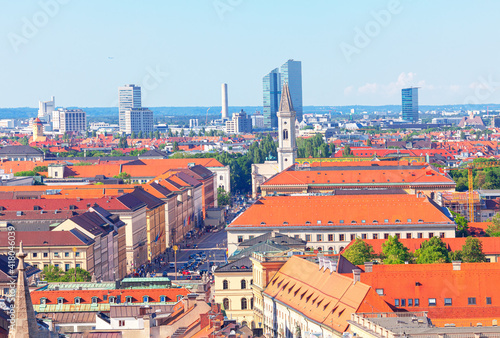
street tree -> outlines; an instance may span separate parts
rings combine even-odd
[[[373,247],[362,240],[357,238],[347,249],[344,253],[343,256],[347,259],[352,263],[356,265],[365,264],[363,263],[372,261],[375,257],[374,251]]]
[[[415,255],[416,259],[416,263],[420,264],[443,263],[449,263],[450,261],[449,253],[446,246],[439,237],[433,237],[423,242],[420,249],[416,250]]]
[[[384,264],[403,264],[411,260],[411,255],[408,248],[403,245],[396,236],[389,236],[388,240],[382,244],[382,252],[383,260]]]

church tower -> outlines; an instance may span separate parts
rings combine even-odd
[[[44,136],[43,129],[43,124],[39,118],[37,117],[33,122],[33,142],[43,141]]]
[[[294,164],[297,154],[295,130],[296,113],[293,108],[292,100],[289,92],[288,83],[285,83],[282,90],[281,99],[279,110],[277,113],[278,121],[279,145],[277,150],[279,171],[280,172]]]

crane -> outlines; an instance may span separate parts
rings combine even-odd
[[[468,175],[468,193],[469,191],[468,199],[468,203],[469,221],[474,223],[474,213],[473,182],[473,170],[481,170],[485,168],[492,167],[500,167],[500,161],[488,161],[484,162],[470,163],[466,167]],[[464,170],[464,168],[448,168],[444,171],[457,170]]]

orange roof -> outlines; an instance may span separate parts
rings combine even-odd
[[[265,289],[265,294],[290,307],[296,309],[306,316],[339,332],[344,332],[348,326],[347,320],[350,320],[352,313],[368,311],[368,307],[371,312],[392,312],[391,308],[368,285],[358,282],[354,284],[352,278],[336,273],[332,273],[327,269],[319,269],[318,264],[293,255],[274,276]]]
[[[382,298],[390,304],[395,305],[395,299],[405,299],[405,306],[401,306],[401,300],[399,308],[409,311],[429,311],[429,316],[432,320],[437,319],[453,319],[462,320],[466,318],[500,318],[500,290],[492,286],[492,282],[500,280],[500,263],[462,263],[459,270],[454,270],[452,264],[413,264],[391,265],[373,265],[372,272],[361,273],[361,282],[371,286],[375,289],[382,289],[383,294]],[[429,299],[435,299],[437,305],[429,307]],[[444,305],[445,298],[451,299],[451,305]],[[474,298],[475,304],[469,306],[469,298]],[[408,299],[412,299],[412,306],[408,306]],[[419,306],[415,306],[415,299],[419,299]],[[491,304],[487,304],[487,298],[491,299]]]
[[[491,255],[496,254],[500,254],[500,237],[481,237],[476,239],[478,239],[482,242],[483,248],[483,253]],[[462,237],[460,238],[443,238],[441,239],[446,245],[449,251],[454,251],[461,250],[463,245],[465,244],[466,238]],[[398,239],[404,246],[408,248],[410,252],[415,252],[416,250],[421,248],[421,244],[428,239],[423,238],[419,239],[413,238],[415,239]],[[372,246],[376,255],[382,254],[382,245],[388,240],[384,239],[370,239],[368,240],[362,240],[366,243]],[[342,254],[346,250],[352,245],[354,241],[351,241],[347,247],[340,253]]]
[[[379,162],[370,162],[359,165],[360,162],[356,162],[349,165],[344,164],[339,166],[333,163],[323,164],[323,167],[315,167],[308,170],[301,170],[295,166],[291,166],[286,170],[274,176],[261,185],[262,187],[280,185],[368,185],[387,185],[391,186],[404,185],[434,184],[454,186],[456,185],[452,178],[445,174],[440,173],[429,166],[407,166],[403,167],[394,165],[382,165],[379,170]]]
[[[264,197],[257,201],[231,223],[229,227],[287,226],[340,226],[351,227],[354,223],[358,226],[370,225],[399,224],[420,224],[436,223],[454,225],[455,224],[434,204],[428,198],[415,195],[329,195],[325,196],[286,196]]]

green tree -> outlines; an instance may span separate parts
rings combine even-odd
[[[126,148],[128,147],[127,138],[128,137],[124,136],[122,138],[121,136],[118,144],[118,148]]]
[[[137,133],[133,132],[131,134],[131,139],[135,139],[136,138],[136,134]]]
[[[96,137],[97,136],[97,132],[95,131],[96,130],[92,131],[92,137]]]
[[[482,241],[477,238],[467,237],[466,241],[462,248],[461,253],[461,257],[463,262],[473,263],[482,262],[486,262],[486,258],[483,252],[483,248]]]
[[[158,130],[157,129],[154,133],[154,138],[156,139],[160,139],[160,134]]]
[[[497,213],[491,220],[492,224],[488,226],[486,230],[486,234],[491,237],[500,237],[500,213]]]
[[[454,217],[454,218],[456,225],[456,237],[465,237],[469,236],[469,230],[468,223],[467,219],[463,216],[453,211],[451,211],[451,212]]]
[[[87,271],[83,269],[79,268],[76,268],[76,280],[75,279],[75,269],[73,268],[72,268],[67,271],[59,279],[60,282],[90,282],[91,280],[91,274]]]
[[[368,139],[367,142],[367,146],[372,146],[372,142],[371,139]]]
[[[19,140],[19,144],[20,142],[21,144],[26,146],[29,145],[29,139],[25,136]]]
[[[52,265],[49,265],[44,267],[41,273],[42,279],[48,282],[55,282],[60,280],[60,279],[64,274],[64,272],[60,269],[59,268]]]
[[[193,131],[191,128],[188,136],[191,137],[192,137],[196,136],[194,131]]]
[[[181,129],[180,136],[183,137],[184,137],[185,133],[184,134],[184,129]]]
[[[360,265],[373,260],[375,257],[373,247],[362,240],[357,238],[347,249],[344,253],[344,257],[352,263],[356,265]]]
[[[21,171],[14,173],[14,176],[18,177],[31,176],[37,176],[37,173],[34,171]]]
[[[403,245],[396,236],[389,236],[388,240],[382,244],[382,252],[383,260],[384,264],[402,264],[411,260],[411,256],[408,248]]]
[[[230,197],[229,193],[225,191],[222,187],[219,187],[217,190],[217,198],[218,204],[220,207],[225,206],[230,204]]]
[[[121,179],[125,181],[128,181],[131,177],[131,175],[125,172],[121,172],[120,174],[113,176],[114,178]]]
[[[420,249],[416,250],[415,255],[417,264],[445,263],[450,263],[449,253],[445,245],[439,237],[433,237],[423,242]]]
[[[349,145],[345,145],[344,149],[343,150],[342,155],[343,157],[347,157],[351,156],[351,149]]]
[[[138,135],[138,139],[143,139],[143,134],[142,130],[140,131],[139,131]]]
[[[172,147],[173,145],[173,150],[174,152],[179,151],[179,145],[177,141],[174,141]]]

